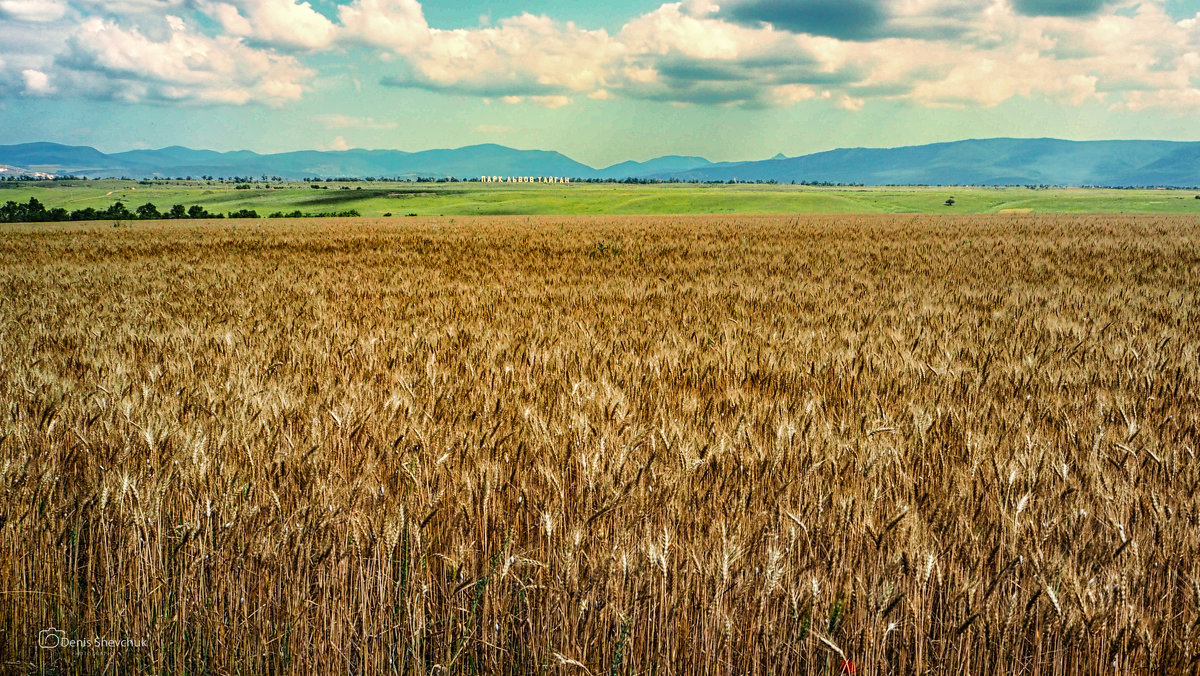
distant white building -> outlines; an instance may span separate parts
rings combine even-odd
[[[529,176],[481,176],[479,180],[485,183],[560,183],[565,184],[570,183],[570,177],[548,176],[533,177]]]

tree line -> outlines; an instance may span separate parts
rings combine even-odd
[[[148,202],[131,211],[120,200],[104,210],[90,207],[71,211],[58,207],[48,209],[36,198],[31,197],[27,203],[9,201],[0,207],[0,223],[81,221],[112,220],[208,219],[231,218],[260,218],[255,210],[243,209],[222,214],[210,212],[198,204],[187,207],[177,203],[163,213],[152,203]],[[269,218],[298,217],[355,217],[361,215],[356,209],[341,212],[321,213],[307,213],[296,211],[287,213],[277,212],[270,214]]]

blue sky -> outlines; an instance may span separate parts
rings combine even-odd
[[[412,150],[493,142],[520,148],[553,149],[595,166],[668,154],[702,155],[714,160],[754,159],[848,146],[891,146],[990,136],[1200,139],[1200,0],[1138,2],[1094,0],[714,0],[597,2],[588,0],[462,2],[394,0],[0,0],[0,144],[43,140],[89,145],[108,151],[171,145],[261,152],[358,147]]]

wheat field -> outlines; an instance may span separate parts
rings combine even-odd
[[[1152,216],[889,216],[530,217],[41,225],[0,229],[0,669],[3,673],[310,674],[1195,674],[1200,664],[1200,298],[1200,218]],[[57,648],[38,647],[45,629],[61,631]]]

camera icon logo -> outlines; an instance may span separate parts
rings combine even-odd
[[[57,648],[63,645],[65,636],[65,631],[51,627],[39,631],[39,648],[46,649]]]

